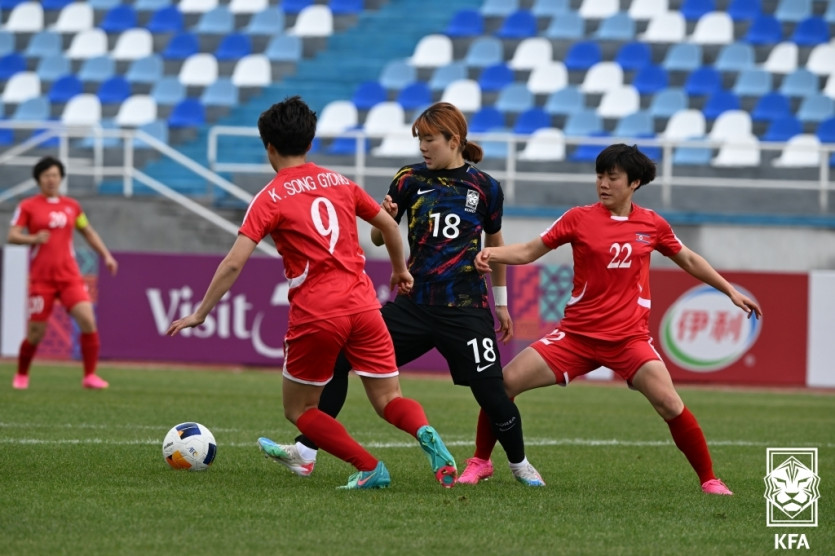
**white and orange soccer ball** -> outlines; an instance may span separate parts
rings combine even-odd
[[[207,469],[215,459],[217,451],[217,443],[211,431],[203,425],[195,422],[186,422],[174,426],[166,435],[163,441],[162,452],[166,462],[174,469],[186,469],[196,471]]]

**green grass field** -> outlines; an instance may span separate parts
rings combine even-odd
[[[36,359],[29,391],[11,389],[12,362],[0,363],[0,554],[385,554],[699,554],[774,554],[774,533],[805,533],[812,553],[835,554],[835,393],[679,387],[682,397],[700,421],[709,442],[717,473],[737,493],[732,497],[705,496],[683,455],[673,446],[667,428],[642,397],[621,385],[580,384],[525,393],[519,399],[530,460],[548,483],[544,489],[526,488],[513,480],[500,447],[494,455],[495,477],[478,485],[443,489],[436,482],[416,441],[375,416],[357,379],[351,380],[351,395],[341,418],[353,435],[386,463],[393,477],[390,489],[376,491],[338,491],[354,468],[326,454],[321,454],[313,477],[304,480],[261,456],[254,441],[262,434],[287,443],[297,434],[281,410],[281,375],[275,372],[102,368],[101,373],[112,385],[106,392],[80,389],[81,366],[50,365]],[[767,447],[818,447],[820,492],[818,528],[767,528],[764,492]],[[472,454],[476,406],[467,388],[453,387],[450,380],[403,375],[403,393],[420,401],[462,467]],[[211,428],[219,445],[216,463],[205,473],[171,470],[161,456],[161,439],[174,424],[194,419]]]

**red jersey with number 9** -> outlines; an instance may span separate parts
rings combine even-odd
[[[364,270],[365,256],[359,244],[356,219],[357,215],[367,221],[375,217],[381,206],[354,182],[342,175],[310,163],[283,169],[253,198],[238,232],[257,242],[270,234],[283,258],[285,276],[289,280],[290,325],[381,308],[374,286]]]
[[[558,325],[561,330],[592,338],[609,341],[621,341],[637,334],[649,334],[648,318],[651,305],[649,275],[651,253],[654,249],[666,256],[676,255],[683,246],[666,220],[653,211],[633,204],[631,213],[626,217],[613,216],[607,208],[600,203],[569,209],[541,235],[542,241],[552,250],[565,243],[571,244],[573,251],[574,276],[572,294],[565,309],[565,315]]]
[[[11,226],[19,226],[27,229],[29,234],[36,234],[44,229],[50,233],[47,243],[32,245],[30,251],[30,264],[29,275],[30,281],[70,281],[82,278],[76,261],[73,245],[73,233],[75,228],[83,229],[88,224],[79,203],[75,200],[68,197],[53,197],[49,198],[39,194],[23,200],[16,209],[11,222]]]

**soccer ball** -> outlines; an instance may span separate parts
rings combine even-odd
[[[203,425],[195,422],[186,422],[174,426],[165,436],[162,446],[162,452],[166,462],[174,469],[186,469],[194,471],[207,469],[212,463],[216,455],[217,445],[214,437],[210,430]]]

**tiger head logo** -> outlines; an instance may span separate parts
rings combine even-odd
[[[818,476],[801,462],[792,456],[775,468],[764,478],[766,486],[765,498],[773,505],[778,508],[791,519],[813,504],[820,498],[819,485],[820,480]]]

